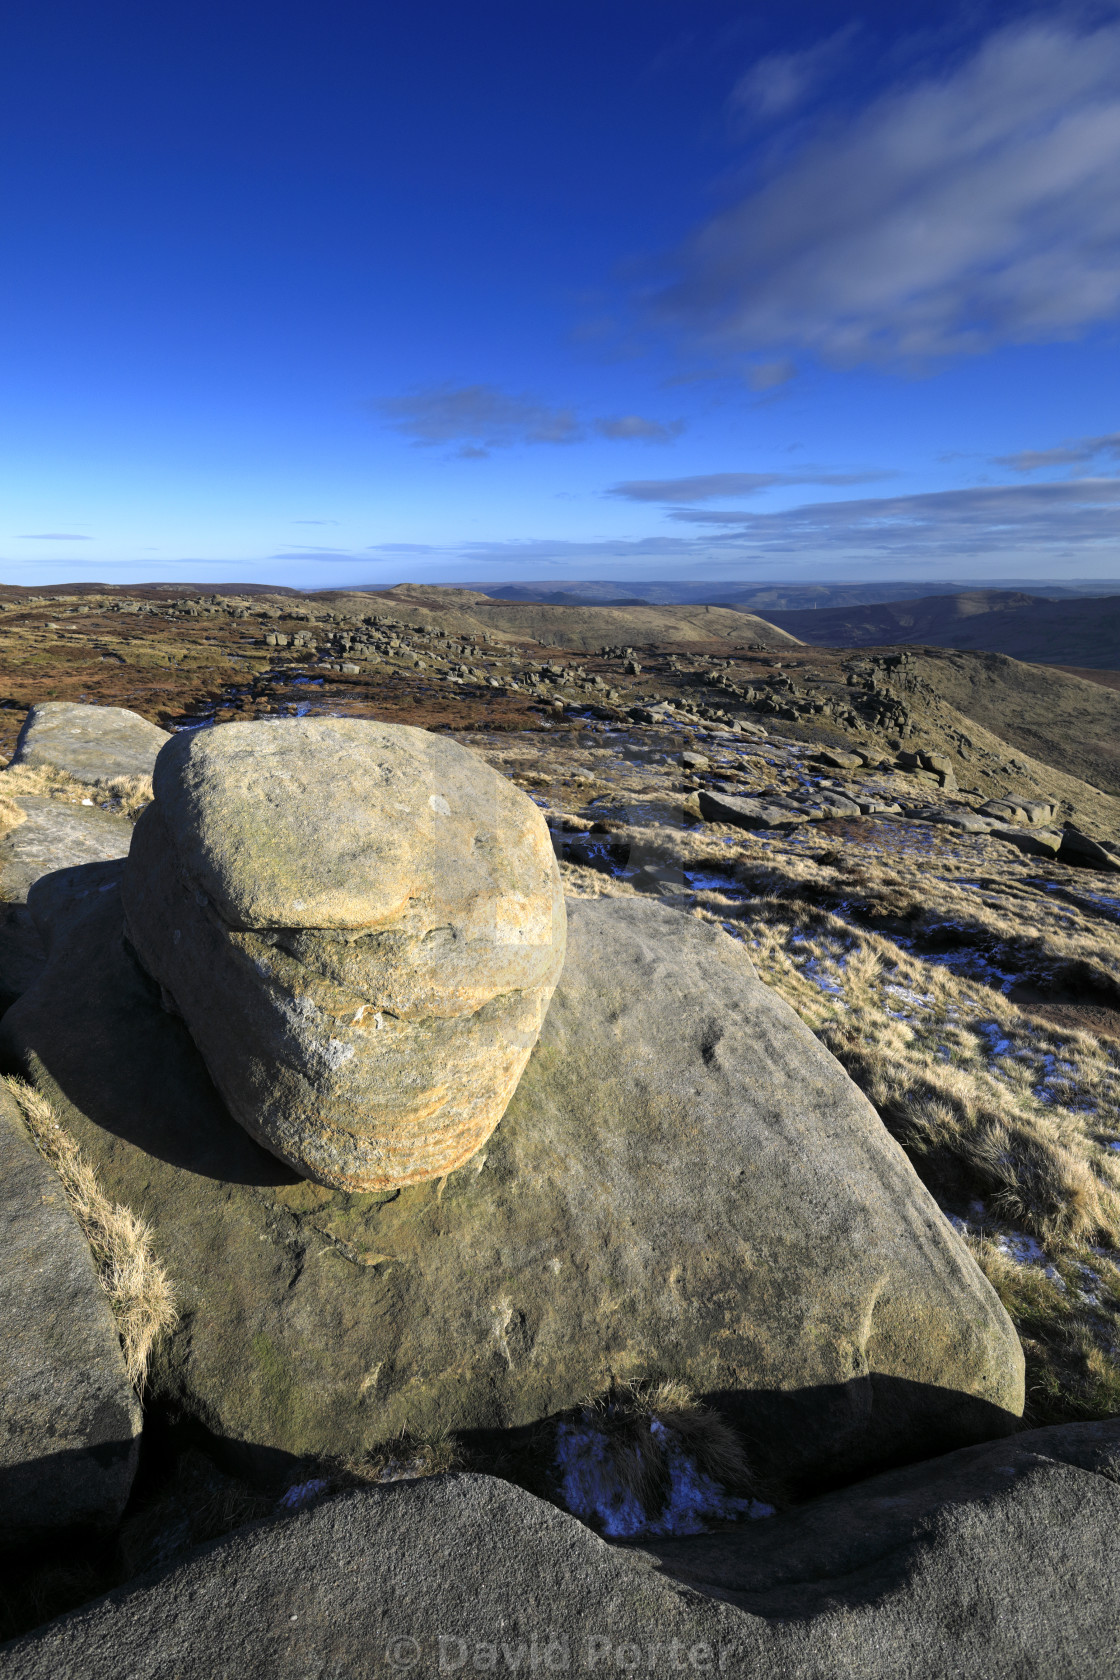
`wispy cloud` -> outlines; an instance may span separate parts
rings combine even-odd
[[[669,443],[684,430],[684,420],[664,423],[637,415],[628,415],[618,417],[597,419],[594,423],[594,430],[606,438],[616,440],[635,440],[653,443]]]
[[[51,532],[49,533],[25,533],[18,536],[17,540],[71,541],[85,541],[92,540],[88,535],[71,533]]]
[[[298,519],[290,522],[296,525],[307,526],[337,526],[340,522],[333,519]]]
[[[885,470],[841,473],[808,470],[797,473],[720,473],[665,479],[626,481],[612,486],[607,494],[630,501],[663,503],[667,505],[690,504],[730,497],[752,496],[774,487],[807,484],[845,485],[872,482],[896,475]]]
[[[669,517],[683,522],[721,527],[728,540],[747,539],[753,545],[841,548],[853,553],[874,550],[916,558],[929,555],[1020,554],[1032,549],[1068,552],[1105,548],[1120,573],[1120,478],[1112,477],[1053,483],[992,486],[891,497],[815,503],[775,513],[761,514],[738,510],[675,507]]]
[[[1083,464],[1103,455],[1120,459],[1120,431],[1115,433],[1076,439],[1048,449],[1020,451],[1009,455],[993,457],[994,464],[1007,467],[1017,472],[1026,473],[1044,468],[1072,464]]]
[[[484,459],[495,449],[534,444],[569,445],[585,439],[589,429],[609,440],[668,444],[685,428],[682,420],[665,422],[634,414],[596,418],[588,424],[570,407],[549,406],[525,394],[517,395],[488,384],[461,385],[447,383],[420,388],[400,396],[378,400],[370,405],[419,448],[458,443],[458,459]]]
[[[775,389],[791,381],[796,375],[796,367],[787,357],[756,364],[748,369],[746,375],[747,382],[752,390],[763,391]]]
[[[832,36],[801,51],[768,54],[760,59],[739,79],[731,95],[732,111],[741,118],[764,122],[786,117],[803,103],[838,65],[857,27],[850,25]]]
[[[1002,345],[1070,339],[1120,312],[1120,22],[1090,28],[1068,17],[1026,22],[996,31],[966,60],[947,72],[894,89],[790,152],[780,152],[768,178],[738,204],[710,220],[680,254],[679,280],[656,300],[663,316],[735,350],[805,347],[840,365],[871,361],[909,365]],[[796,96],[797,66],[788,66],[785,83],[773,65],[753,97],[781,104]]]
[[[374,404],[390,423],[418,446],[425,447],[458,442],[466,446],[463,453],[473,457],[516,444],[565,444],[575,442],[582,432],[572,408],[548,406],[524,395],[518,396],[487,384],[461,385],[446,383],[420,388],[400,396],[383,399]]]

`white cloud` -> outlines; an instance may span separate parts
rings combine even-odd
[[[28,533],[20,534],[17,540],[71,541],[88,541],[93,539],[83,534],[53,532],[55,533]]]
[[[1020,451],[1006,456],[993,457],[994,463],[1019,472],[1032,472],[1043,468],[1071,464],[1082,464],[1102,455],[1120,458],[1120,432],[1080,438],[1049,449]]]
[[[763,122],[784,117],[801,105],[834,66],[851,39],[855,26],[848,26],[831,37],[803,51],[769,54],[758,61],[740,79],[732,92],[731,103],[735,113]]]
[[[918,559],[932,555],[967,557],[978,554],[1023,556],[1033,552],[1102,553],[1120,570],[1120,477],[1103,477],[1053,483],[990,486],[892,497],[817,503],[775,513],[757,513],[676,507],[669,514],[674,520],[722,528],[727,541],[747,539],[753,547],[810,546],[818,550],[843,549],[851,553],[874,551]]]
[[[759,189],[703,227],[682,252],[680,278],[657,301],[666,315],[737,350],[803,346],[838,364],[878,361],[908,364],[1015,343],[1068,339],[1120,314],[1120,24],[1112,22],[1091,30],[1056,20],[1028,22],[996,31],[965,63],[891,92],[779,160]]]
[[[394,427],[422,448],[457,442],[456,459],[485,459],[492,450],[520,444],[572,444],[587,437],[587,426],[570,407],[548,406],[527,395],[516,395],[489,384],[458,386],[444,382],[366,405],[384,415]],[[608,440],[670,443],[684,430],[684,420],[663,422],[636,414],[596,418],[590,423],[594,431]]]
[[[625,481],[611,487],[607,494],[626,500],[674,505],[696,503],[726,497],[737,497],[755,495],[773,487],[806,484],[846,485],[870,482],[893,476],[889,471],[872,471],[840,473],[807,470],[795,474],[771,473],[720,473],[665,479]]]
[[[517,396],[487,384],[458,386],[448,383],[420,388],[395,398],[383,399],[372,405],[385,415],[395,427],[420,447],[460,441],[462,457],[473,458],[485,455],[491,449],[521,443],[571,443],[579,437],[582,430],[571,408],[551,407],[524,395]]]
[[[752,390],[763,391],[777,388],[793,379],[796,375],[796,367],[787,357],[757,364],[747,370],[747,382]]]
[[[656,443],[669,443],[685,429],[683,420],[663,423],[637,415],[627,415],[612,418],[606,417],[594,421],[595,430],[605,438],[624,441],[635,440]]]

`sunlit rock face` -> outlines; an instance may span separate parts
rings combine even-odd
[[[559,875],[544,819],[528,797],[468,750],[421,730],[357,720],[296,720],[234,725],[174,738],[159,755],[154,778],[156,798],[136,827],[123,886],[128,940],[188,1027],[232,1114],[265,1146],[308,1178],[345,1190],[378,1190],[439,1177],[468,1160],[498,1124],[533,1047],[565,955],[565,915]]]

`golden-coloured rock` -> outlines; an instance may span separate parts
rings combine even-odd
[[[307,1177],[347,1190],[375,1190],[440,1177],[469,1159],[499,1123],[538,1035],[565,953],[565,915],[559,875],[544,818],[529,798],[467,749],[419,729],[354,719],[244,723],[173,738],[156,761],[154,802],[137,824],[123,884],[128,936],[140,960],[186,1023],[233,1116],[260,1142]]]

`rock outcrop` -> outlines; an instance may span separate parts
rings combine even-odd
[[[421,730],[366,721],[296,720],[231,726],[174,738],[161,753],[154,774],[155,800],[137,824],[123,882],[128,936],[138,956],[180,1012],[231,1112],[268,1150],[313,1180],[352,1191],[382,1190],[441,1177],[469,1160],[498,1124],[532,1049],[563,961],[565,920],[560,878],[544,818],[529,797],[465,748]]]
[[[0,1085],[0,1451],[0,1548],[22,1547],[77,1526],[110,1526],[122,1514],[137,1466],[141,1411],[126,1372],[117,1330],[86,1241],[71,1212],[59,1177],[39,1155],[10,1092]]]
[[[940,1680],[962,1674],[977,1680],[1114,1680],[1120,1627],[1115,1581],[1120,1565],[1120,1424],[1045,1429],[900,1471],[729,1532],[642,1548],[615,1548],[560,1511],[510,1484],[482,1476],[454,1475],[354,1492],[307,1509],[290,1521],[245,1528],[8,1646],[0,1661],[9,1680],[156,1680],[171,1673],[185,1680],[302,1680],[311,1675],[528,1673],[748,1676],[757,1680]]]
[[[124,708],[55,701],[33,705],[19,734],[12,764],[62,769],[78,780],[92,785],[126,777],[151,775],[158,752],[170,738],[166,732],[134,712]]]
[[[54,943],[47,972],[3,1017],[0,1045],[47,1089],[111,1196],[146,1211],[156,1249],[176,1284],[183,1321],[151,1380],[223,1439],[253,1473],[267,1474],[289,1454],[355,1452],[406,1431],[494,1429],[535,1423],[624,1378],[683,1377],[741,1428],[760,1469],[791,1482],[836,1477],[988,1437],[1011,1425],[1023,1407],[1023,1362],[1017,1337],[994,1293],[866,1100],[793,1011],[758,980],[743,945],[722,931],[644,898],[571,902],[567,961],[539,1041],[503,1120],[484,1151],[443,1181],[377,1194],[347,1194],[295,1179],[228,1118],[185,1031],[125,949],[115,894],[102,892]]]
[[[18,803],[27,820],[0,838],[0,900],[12,904],[25,902],[32,885],[46,874],[78,865],[126,857],[133,836],[131,823],[94,805],[86,806],[44,796],[19,796]]]

